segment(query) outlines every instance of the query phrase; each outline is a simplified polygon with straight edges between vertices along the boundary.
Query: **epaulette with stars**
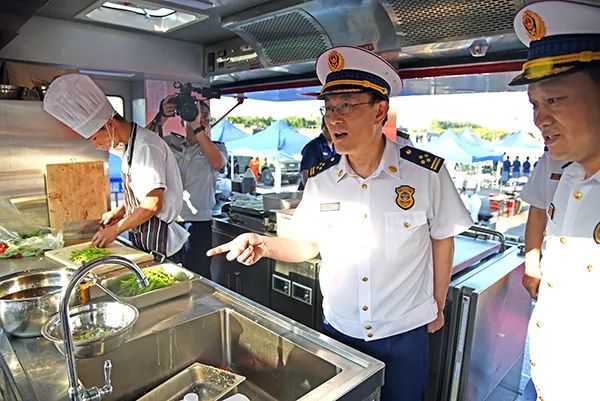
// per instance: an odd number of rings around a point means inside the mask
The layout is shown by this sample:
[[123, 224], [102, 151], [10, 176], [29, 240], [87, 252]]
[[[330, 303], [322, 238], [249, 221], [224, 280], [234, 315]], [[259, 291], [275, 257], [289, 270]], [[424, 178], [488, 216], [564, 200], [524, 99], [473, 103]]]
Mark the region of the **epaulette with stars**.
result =
[[313, 177], [320, 173], [337, 164], [338, 164], [341, 159], [341, 154], [337, 154], [333, 156], [322, 162], [321, 162], [314, 166], [310, 168], [309, 173], [309, 177]]
[[444, 159], [435, 155], [425, 152], [425, 151], [408, 146], [406, 146], [400, 149], [400, 156], [404, 159], [426, 168], [434, 172], [438, 173], [443, 165]]

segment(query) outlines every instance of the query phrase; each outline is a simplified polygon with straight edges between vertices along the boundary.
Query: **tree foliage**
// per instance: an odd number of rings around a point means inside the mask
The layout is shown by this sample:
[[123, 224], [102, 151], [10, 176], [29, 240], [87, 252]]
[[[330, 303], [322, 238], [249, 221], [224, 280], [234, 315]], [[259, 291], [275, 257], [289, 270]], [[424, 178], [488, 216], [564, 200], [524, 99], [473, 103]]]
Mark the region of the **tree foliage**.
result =
[[475, 123], [467, 121], [461, 121], [463, 122], [440, 120], [433, 120], [431, 124], [430, 131], [437, 132], [442, 132], [447, 129], [451, 129], [458, 134], [465, 128], [469, 127], [473, 132], [481, 137], [481, 138], [492, 141], [498, 140], [506, 135], [511, 133], [511, 131], [496, 129], [491, 129], [483, 127]]
[[[263, 130], [276, 121], [273, 117], [258, 117], [236, 116], [228, 116], [227, 119], [233, 124], [238, 124], [249, 128], [254, 133]], [[320, 119], [314, 118], [310, 118], [291, 116], [284, 119], [292, 128], [319, 128], [321, 123]]]

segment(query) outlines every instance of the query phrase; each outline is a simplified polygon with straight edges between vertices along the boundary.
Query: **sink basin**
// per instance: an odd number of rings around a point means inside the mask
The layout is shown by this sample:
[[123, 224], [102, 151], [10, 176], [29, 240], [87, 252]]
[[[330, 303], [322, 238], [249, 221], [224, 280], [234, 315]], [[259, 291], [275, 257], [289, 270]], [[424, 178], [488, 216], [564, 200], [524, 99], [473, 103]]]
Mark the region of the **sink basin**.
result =
[[254, 401], [289, 401], [298, 399], [338, 374], [342, 369], [260, 325], [231, 309], [224, 308], [169, 328], [128, 341], [115, 351], [98, 358], [77, 360], [78, 377], [86, 388], [103, 382], [102, 361], [109, 358], [113, 364], [112, 381], [114, 392], [102, 400], [130, 400], [138, 398], [195, 362], [226, 369], [246, 377], [245, 381], [234, 390], [244, 394]]

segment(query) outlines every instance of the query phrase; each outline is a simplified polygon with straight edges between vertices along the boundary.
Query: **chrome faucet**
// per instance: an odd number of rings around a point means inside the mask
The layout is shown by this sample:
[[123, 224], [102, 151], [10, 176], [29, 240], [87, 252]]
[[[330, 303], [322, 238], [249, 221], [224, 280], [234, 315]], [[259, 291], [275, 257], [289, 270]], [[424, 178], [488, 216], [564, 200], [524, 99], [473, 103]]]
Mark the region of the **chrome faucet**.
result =
[[68, 393], [70, 401], [96, 401], [101, 400], [102, 396], [111, 394], [113, 389], [110, 380], [112, 366], [110, 360], [106, 360], [104, 364], [104, 370], [105, 384], [101, 388], [93, 387], [87, 390], [80, 384], [77, 376], [72, 336], [70, 328], [68, 305], [71, 294], [74, 288], [76, 288], [83, 277], [93, 269], [101, 265], [108, 264], [117, 264], [128, 268], [137, 276], [139, 285], [145, 288], [150, 284], [137, 264], [124, 257], [112, 255], [99, 258], [89, 262], [78, 268], [70, 279], [66, 289], [62, 296], [60, 308], [60, 318], [63, 332], [65, 355], [68, 369], [69, 383]]

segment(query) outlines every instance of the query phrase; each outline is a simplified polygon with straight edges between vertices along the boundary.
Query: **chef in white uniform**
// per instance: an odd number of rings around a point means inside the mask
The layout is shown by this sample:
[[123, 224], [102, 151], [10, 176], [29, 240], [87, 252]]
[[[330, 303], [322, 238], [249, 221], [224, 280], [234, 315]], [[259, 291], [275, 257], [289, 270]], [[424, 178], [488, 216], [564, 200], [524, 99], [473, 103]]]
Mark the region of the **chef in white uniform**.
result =
[[105, 95], [88, 76], [79, 74], [69, 74], [55, 79], [49, 87], [44, 100], [44, 110], [93, 143], [97, 149], [108, 150], [125, 144], [122, 166], [125, 201], [118, 208], [104, 214], [101, 221], [107, 226], [99, 230], [91, 240], [94, 245], [104, 247], [113, 242], [122, 232], [129, 231], [129, 238], [133, 245], [142, 250], [166, 257], [174, 254], [183, 246], [189, 234], [182, 227], [174, 222], [180, 212], [183, 200], [181, 176], [174, 156], [162, 139], [152, 132], [126, 120], [115, 112]]
[[598, 336], [600, 321], [597, 317], [600, 305], [600, 112], [600, 5], [596, 2], [554, 1], [531, 2], [518, 12], [515, 19], [515, 29], [522, 42], [529, 46], [528, 58], [521, 73], [510, 84], [528, 84], [528, 95], [533, 107], [534, 121], [541, 131], [551, 159], [573, 161], [563, 171], [553, 199], [547, 207], [547, 222], [538, 299], [529, 326], [531, 375], [540, 401], [600, 400], [598, 385], [600, 381], [600, 342]]

